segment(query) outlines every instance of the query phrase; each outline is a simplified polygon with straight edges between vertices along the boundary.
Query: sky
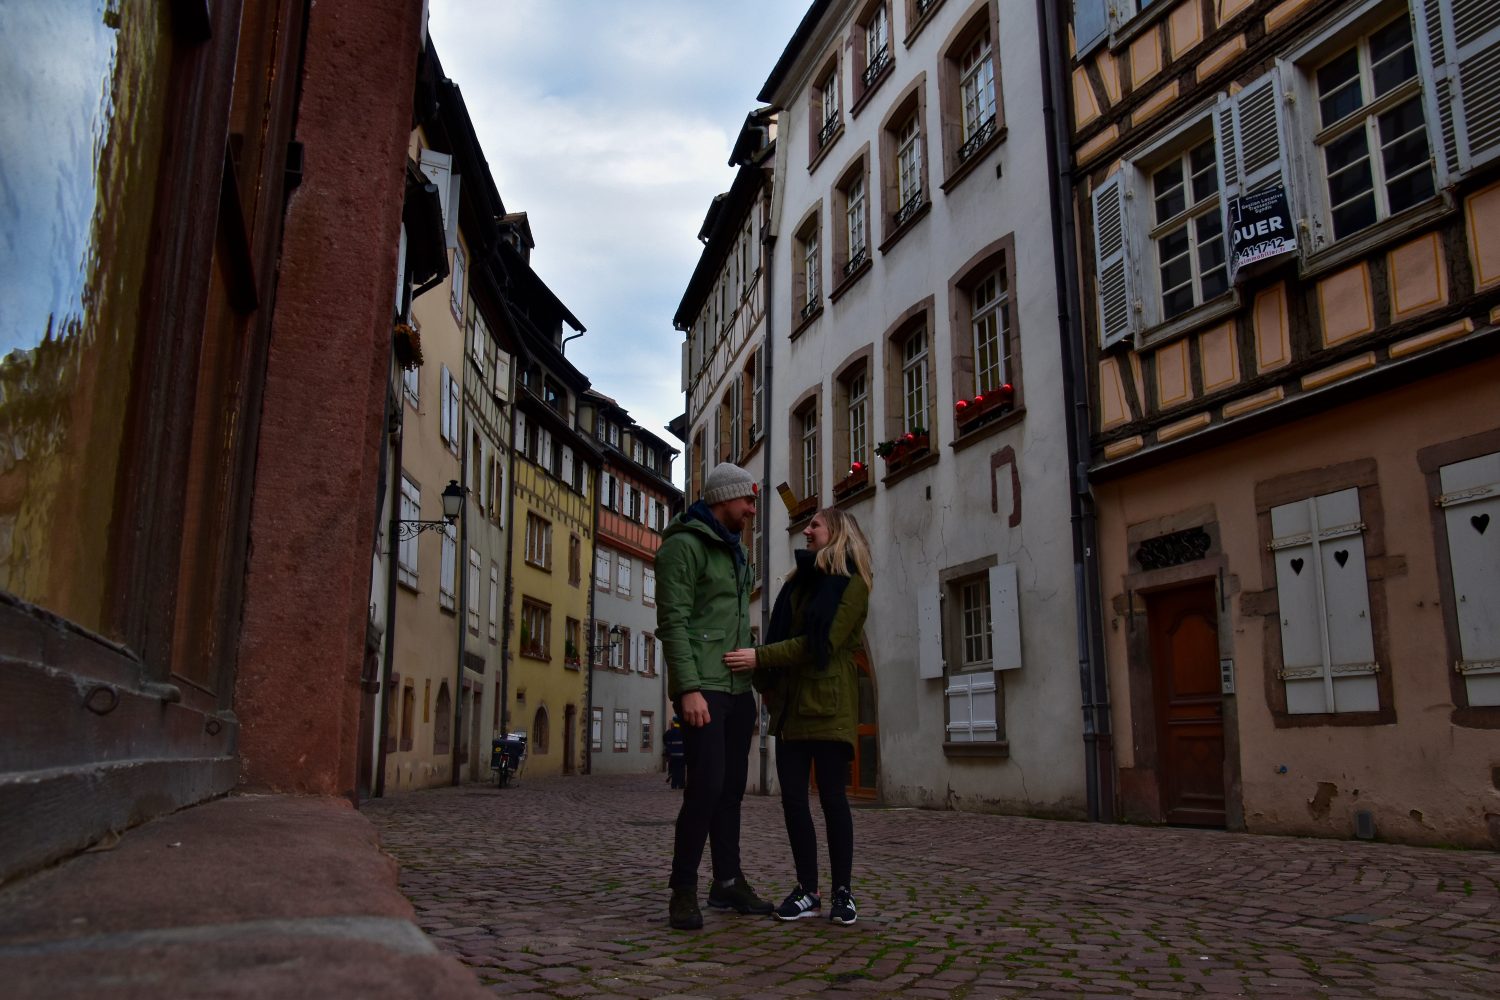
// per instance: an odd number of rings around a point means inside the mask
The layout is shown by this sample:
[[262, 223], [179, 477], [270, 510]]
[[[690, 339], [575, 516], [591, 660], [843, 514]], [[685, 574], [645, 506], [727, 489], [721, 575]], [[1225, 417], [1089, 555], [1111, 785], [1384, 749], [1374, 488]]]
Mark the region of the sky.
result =
[[459, 85], [507, 212], [526, 211], [535, 242], [531, 265], [588, 330], [566, 346], [567, 355], [600, 392], [615, 399], [644, 427], [681, 449], [664, 425], [685, 409], [680, 380], [680, 335], [672, 319], [703, 247], [696, 237], [711, 199], [734, 181], [728, 153], [764, 82], [807, 8], [809, 0], [430, 0], [430, 31], [446, 74]]

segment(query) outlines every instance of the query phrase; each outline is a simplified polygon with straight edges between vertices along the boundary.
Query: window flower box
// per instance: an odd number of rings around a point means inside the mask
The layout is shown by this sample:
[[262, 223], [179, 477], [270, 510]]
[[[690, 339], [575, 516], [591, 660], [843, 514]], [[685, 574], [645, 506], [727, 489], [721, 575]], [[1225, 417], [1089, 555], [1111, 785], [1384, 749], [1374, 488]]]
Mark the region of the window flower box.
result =
[[423, 364], [423, 357], [419, 332], [411, 325], [405, 323], [395, 324], [393, 331], [393, 352], [398, 363], [406, 370], [414, 370]]
[[793, 523], [812, 516], [818, 510], [819, 498], [816, 494], [803, 499], [791, 507], [789, 511], [789, 521]]
[[995, 416], [1008, 411], [1013, 407], [1014, 393], [1013, 386], [1007, 383], [987, 393], [978, 394], [970, 400], [960, 400], [955, 403], [955, 417], [958, 430], [960, 434], [976, 428]]
[[840, 500], [868, 486], [870, 481], [868, 466], [862, 462], [856, 462], [851, 465], [849, 473], [841, 480], [833, 486], [833, 493], [836, 500]]
[[885, 459], [887, 475], [891, 475], [930, 453], [930, 434], [923, 428], [915, 428], [902, 436], [892, 440], [882, 442], [876, 446], [876, 454]]

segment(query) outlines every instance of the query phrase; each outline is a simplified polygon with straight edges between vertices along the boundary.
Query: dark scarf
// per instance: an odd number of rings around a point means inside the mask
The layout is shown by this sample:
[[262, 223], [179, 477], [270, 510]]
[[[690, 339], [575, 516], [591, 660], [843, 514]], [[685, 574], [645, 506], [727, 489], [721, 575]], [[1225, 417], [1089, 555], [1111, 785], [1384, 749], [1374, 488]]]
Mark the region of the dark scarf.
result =
[[685, 519], [691, 520], [696, 519], [705, 523], [731, 548], [736, 567], [746, 566], [746, 558], [741, 543], [740, 536], [728, 530], [714, 515], [709, 505], [700, 499], [691, 505], [685, 513]]
[[814, 552], [804, 549], [795, 551], [796, 573], [779, 593], [772, 611], [767, 634], [768, 644], [792, 637], [793, 593], [809, 594], [804, 604], [800, 634], [804, 636], [818, 670], [826, 670], [832, 654], [830, 632], [833, 621], [851, 577], [847, 575], [827, 574], [817, 567]]

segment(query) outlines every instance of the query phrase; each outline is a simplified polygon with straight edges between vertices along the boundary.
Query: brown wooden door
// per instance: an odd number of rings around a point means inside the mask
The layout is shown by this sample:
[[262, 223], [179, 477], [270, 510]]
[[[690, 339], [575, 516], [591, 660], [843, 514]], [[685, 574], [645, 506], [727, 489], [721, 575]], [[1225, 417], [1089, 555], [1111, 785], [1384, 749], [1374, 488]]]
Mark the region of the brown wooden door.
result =
[[856, 654], [855, 660], [858, 671], [859, 691], [859, 711], [855, 751], [850, 770], [848, 796], [867, 799], [875, 798], [878, 793], [878, 742], [875, 688], [867, 654], [861, 651]]
[[1148, 595], [1148, 609], [1158, 741], [1159, 774], [1164, 821], [1171, 823], [1211, 826], [1224, 826], [1225, 810], [1223, 715], [1215, 591], [1210, 581]]

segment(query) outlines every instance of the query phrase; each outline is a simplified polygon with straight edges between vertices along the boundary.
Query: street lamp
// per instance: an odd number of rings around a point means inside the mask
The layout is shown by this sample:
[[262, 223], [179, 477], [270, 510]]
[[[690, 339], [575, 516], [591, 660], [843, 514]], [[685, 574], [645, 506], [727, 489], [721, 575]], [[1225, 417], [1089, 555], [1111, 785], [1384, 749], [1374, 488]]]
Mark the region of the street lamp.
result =
[[460, 515], [466, 491], [456, 480], [451, 480], [442, 492], [443, 520], [411, 520], [401, 519], [396, 521], [399, 540], [409, 539], [426, 530], [442, 530], [452, 525]]
[[590, 646], [591, 662], [599, 662], [604, 655], [618, 646], [621, 640], [622, 631], [619, 625], [615, 624], [608, 631], [608, 638], [606, 642]]

